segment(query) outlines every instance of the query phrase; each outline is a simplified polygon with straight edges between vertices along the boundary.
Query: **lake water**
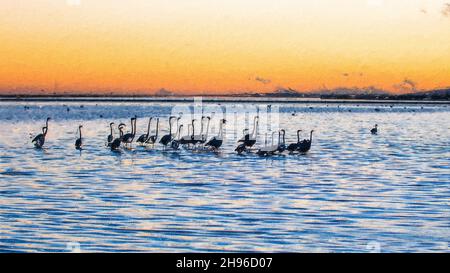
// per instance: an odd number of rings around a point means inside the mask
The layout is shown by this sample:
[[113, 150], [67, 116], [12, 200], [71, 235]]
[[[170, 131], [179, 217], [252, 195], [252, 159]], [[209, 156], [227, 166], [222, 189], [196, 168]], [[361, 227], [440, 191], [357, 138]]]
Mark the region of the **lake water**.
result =
[[[0, 102], [0, 252], [63, 252], [67, 251], [104, 252], [142, 251], [146, 252], [247, 251], [292, 252], [408, 252], [449, 251], [450, 225], [450, 106], [444, 105], [325, 104], [284, 103], [271, 105], [273, 109], [279, 107], [280, 127], [286, 129], [287, 143], [296, 141], [296, 129], [303, 129], [302, 138], [308, 137], [309, 130], [315, 130], [312, 150], [306, 155], [282, 155], [262, 158], [253, 154], [237, 155], [233, 150], [243, 128], [227, 125], [224, 145], [219, 153], [183, 150], [164, 152], [158, 144], [153, 150], [140, 147], [118, 153], [112, 152], [104, 146], [110, 121], [129, 123], [129, 117], [138, 115], [138, 134], [144, 133], [148, 116], [160, 116], [162, 130], [167, 131], [167, 118], [174, 106], [189, 106], [189, 103], [54, 102]], [[33, 149], [30, 137], [40, 131], [47, 116], [52, 117], [44, 150]], [[85, 148], [81, 153], [73, 148], [78, 124], [83, 124]], [[379, 124], [379, 135], [371, 135], [370, 130], [375, 123]], [[219, 117], [212, 118], [211, 125], [217, 126]], [[265, 141], [262, 135], [258, 140], [257, 146]], [[266, 104], [259, 104], [260, 109], [268, 108]], [[244, 113], [237, 120], [244, 121]]]

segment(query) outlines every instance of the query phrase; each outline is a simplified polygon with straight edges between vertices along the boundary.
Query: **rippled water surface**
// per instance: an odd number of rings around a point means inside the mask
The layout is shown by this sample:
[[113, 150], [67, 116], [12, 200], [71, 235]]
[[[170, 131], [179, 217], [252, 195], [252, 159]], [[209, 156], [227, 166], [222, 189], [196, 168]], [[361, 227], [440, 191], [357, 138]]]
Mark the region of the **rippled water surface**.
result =
[[[449, 251], [450, 221], [450, 108], [445, 105], [392, 105], [285, 104], [279, 105], [281, 127], [287, 130], [287, 143], [296, 140], [295, 130], [303, 128], [302, 138], [307, 138], [309, 129], [315, 130], [312, 150], [306, 155], [285, 155], [263, 158], [251, 154], [239, 156], [234, 153], [236, 129], [227, 127], [225, 143], [220, 153], [166, 150], [137, 147], [116, 154], [104, 147], [110, 121], [129, 123], [129, 116], [138, 115], [138, 134], [145, 132], [147, 116], [162, 117], [162, 130], [167, 131], [166, 119], [175, 103], [57, 102], [1, 102], [0, 107], [0, 251], [67, 251], [74, 248], [85, 252], [100, 251], [170, 251], [235, 251], [314, 252], [371, 251], [393, 252], [404, 251]], [[29, 138], [40, 131], [47, 116], [52, 116], [45, 150], [35, 150]], [[77, 126], [83, 123], [85, 148], [81, 153], [73, 148]], [[372, 136], [369, 131], [376, 122], [380, 127], [380, 135]], [[213, 118], [211, 124], [217, 126], [218, 118]]]

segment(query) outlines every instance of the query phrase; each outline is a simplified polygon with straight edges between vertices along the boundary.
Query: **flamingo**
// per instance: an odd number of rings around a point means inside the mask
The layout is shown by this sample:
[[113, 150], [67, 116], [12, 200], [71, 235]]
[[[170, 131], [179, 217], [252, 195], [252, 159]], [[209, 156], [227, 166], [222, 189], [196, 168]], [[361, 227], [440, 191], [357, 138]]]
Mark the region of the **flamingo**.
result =
[[172, 149], [177, 150], [179, 148], [180, 140], [181, 131], [183, 127], [183, 125], [179, 125], [179, 128], [178, 126], [177, 131], [174, 138], [171, 143], [171, 145]]
[[248, 129], [244, 129], [244, 137], [239, 140], [238, 142], [242, 142], [243, 143], [245, 147], [252, 147], [256, 142], [257, 131], [259, 122], [259, 116], [255, 116], [253, 130], [251, 134], [249, 133], [245, 134], [246, 130], [248, 133]]
[[[235, 149], [235, 150], [238, 154], [242, 154], [246, 149], [246, 147], [245, 143], [242, 143], [238, 145]], [[243, 130], [244, 139], [246, 135], [247, 137], [246, 133], [247, 131], [248, 133], [249, 129], [243, 129]]]
[[[192, 119], [191, 124], [188, 125], [188, 133], [187, 135], [180, 138], [180, 144], [184, 145], [188, 145], [193, 144], [194, 140], [192, 139], [194, 139], [195, 119]], [[191, 127], [192, 129], [192, 134], [191, 131]]]
[[282, 129], [279, 131], [278, 144], [277, 152], [281, 153], [285, 151], [286, 150], [285, 137], [285, 131], [286, 130]]
[[77, 150], [81, 150], [82, 148], [83, 143], [82, 142], [82, 137], [81, 128], [84, 126], [80, 125], [78, 129], [79, 131], [79, 137], [75, 142], [75, 147]]
[[111, 122], [110, 125], [110, 135], [108, 135], [107, 139], [107, 143], [109, 143], [106, 145], [110, 147], [112, 142], [114, 139], [113, 132], [113, 128], [114, 122]]
[[129, 144], [131, 148], [131, 145], [132, 143], [136, 133], [136, 124], [137, 116], [131, 118], [131, 133], [129, 133], [125, 134], [122, 138], [122, 142], [126, 145], [127, 144]]
[[297, 143], [292, 143], [288, 145], [287, 150], [292, 153], [297, 150], [298, 150], [300, 143], [300, 132], [303, 130], [297, 130]]
[[138, 138], [136, 142], [140, 143], [142, 145], [148, 140], [150, 132], [151, 123], [153, 118], [151, 116], [149, 119], [147, 133], [142, 135]]
[[235, 151], [239, 154], [241, 154], [249, 148], [251, 148], [256, 142], [256, 138], [258, 130], [259, 118], [259, 116], [255, 116], [254, 121], [254, 125], [252, 133], [250, 134], [248, 129], [247, 128], [243, 130], [243, 134], [244, 136], [239, 140], [238, 141], [239, 145], [235, 148]]
[[48, 130], [48, 123], [50, 119], [50, 117], [48, 117], [46, 121], [46, 123], [45, 127], [42, 128], [42, 133], [36, 136], [32, 141], [35, 147], [39, 149], [42, 148], [45, 142], [45, 138], [47, 134]]
[[155, 135], [149, 136], [145, 143], [147, 144], [151, 144], [154, 145], [154, 142], [155, 144], [158, 137], [159, 129], [159, 118], [157, 118], [156, 125], [156, 131]]
[[123, 127], [127, 126], [126, 125], [122, 123], [118, 126], [119, 132], [119, 137], [113, 140], [110, 145], [111, 151], [117, 151], [119, 149], [122, 142], [123, 136], [124, 136], [123, 131]]
[[175, 116], [170, 116], [169, 119], [169, 134], [165, 135], [160, 139], [159, 143], [160, 143], [165, 146], [166, 146], [170, 143], [173, 138], [172, 131], [172, 120], [176, 118]]
[[376, 135], [378, 132], [378, 126], [379, 125], [375, 124], [374, 128], [371, 129], [371, 134]]
[[227, 123], [225, 119], [221, 119], [220, 121], [219, 134], [208, 141], [205, 145], [205, 146], [210, 147], [214, 150], [218, 150], [222, 145], [223, 143], [223, 124]]
[[[272, 132], [272, 136], [271, 145], [267, 145], [267, 134], [266, 132], [265, 141], [265, 146], [261, 148], [257, 151], [257, 154], [261, 156], [266, 156], [274, 154], [278, 149], [280, 143], [279, 143], [276, 145], [275, 146], [273, 142], [274, 138], [274, 134], [277, 132]], [[279, 141], [280, 139], [280, 131], [279, 133]]]
[[309, 151], [311, 147], [313, 137], [312, 139], [312, 137], [314, 130], [311, 130], [310, 135], [310, 139], [304, 139], [301, 143], [300, 141], [298, 151], [302, 153], [305, 153]]
[[208, 117], [202, 116], [201, 119], [201, 125], [200, 134], [198, 135], [193, 135], [192, 140], [192, 144], [196, 144], [204, 142], [204, 133], [203, 135], [204, 127], [204, 120]]

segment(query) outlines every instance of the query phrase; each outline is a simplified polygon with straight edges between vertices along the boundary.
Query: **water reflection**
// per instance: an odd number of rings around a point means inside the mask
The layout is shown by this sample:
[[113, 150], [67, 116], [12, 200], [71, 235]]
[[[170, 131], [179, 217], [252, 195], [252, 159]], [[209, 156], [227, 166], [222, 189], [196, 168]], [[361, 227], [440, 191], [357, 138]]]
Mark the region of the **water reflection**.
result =
[[[6, 102], [0, 109], [0, 125], [3, 129], [0, 140], [0, 251], [67, 251], [67, 242], [78, 242], [82, 251], [316, 251], [324, 252], [366, 251], [369, 242], [380, 242], [380, 251], [448, 251], [450, 175], [450, 116], [447, 108], [442, 106], [396, 106], [316, 105], [312, 106], [291, 104], [282, 107], [281, 126], [287, 130], [287, 143], [296, 142], [296, 129], [305, 129], [304, 139], [311, 128], [316, 132], [312, 150], [305, 156], [289, 155], [264, 158], [253, 155], [238, 156], [232, 151], [236, 143], [228, 140], [236, 133], [228, 129], [222, 151], [217, 154], [200, 151], [171, 151], [147, 150], [140, 147], [116, 153], [105, 148], [105, 138], [109, 131], [109, 120], [127, 121], [130, 113], [136, 111], [134, 104], [97, 104], [83, 103], [84, 108], [71, 106], [68, 113], [60, 103], [28, 103], [29, 109]], [[35, 150], [30, 143], [29, 132], [35, 132], [44, 118], [51, 114], [55, 116], [43, 150]], [[144, 117], [169, 115], [172, 104], [162, 105], [145, 104], [136, 107]], [[73, 148], [78, 123], [84, 125], [85, 148], [81, 153]], [[370, 130], [376, 122], [380, 125], [378, 136], [371, 135]], [[138, 133], [145, 130], [144, 126], [138, 126]], [[381, 110], [375, 113], [374, 106]]]

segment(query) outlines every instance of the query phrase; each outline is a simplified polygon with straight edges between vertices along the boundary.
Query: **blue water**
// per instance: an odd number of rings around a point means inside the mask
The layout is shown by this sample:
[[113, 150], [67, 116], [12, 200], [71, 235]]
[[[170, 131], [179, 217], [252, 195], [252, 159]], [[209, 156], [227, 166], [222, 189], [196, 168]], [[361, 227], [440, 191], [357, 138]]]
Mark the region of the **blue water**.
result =
[[[398, 105], [280, 104], [280, 124], [287, 132], [287, 143], [296, 141], [296, 129], [303, 129], [301, 137], [306, 138], [310, 129], [315, 130], [312, 150], [306, 155], [283, 155], [264, 158], [251, 154], [239, 156], [232, 151], [242, 130], [227, 125], [225, 143], [219, 153], [200, 151], [164, 151], [157, 145], [153, 150], [139, 147], [116, 154], [104, 147], [110, 121], [129, 123], [128, 117], [138, 114], [138, 135], [146, 130], [147, 116], [160, 116], [162, 129], [167, 132], [166, 117], [170, 115], [173, 106], [189, 106], [188, 103], [156, 103], [78, 102], [0, 102], [0, 252], [51, 252], [77, 251], [86, 252], [113, 252], [134, 251], [157, 252], [214, 251], [331, 252], [449, 252], [450, 222], [450, 107], [443, 105]], [[35, 150], [30, 142], [30, 137], [39, 132], [47, 116], [52, 116], [45, 150]], [[73, 148], [78, 124], [84, 124], [85, 149], [81, 153]], [[380, 126], [380, 135], [372, 136], [369, 131], [376, 122]], [[218, 117], [213, 117], [211, 124], [217, 128]], [[264, 143], [264, 136], [260, 135], [257, 146]], [[244, 120], [244, 114], [237, 119]]]

